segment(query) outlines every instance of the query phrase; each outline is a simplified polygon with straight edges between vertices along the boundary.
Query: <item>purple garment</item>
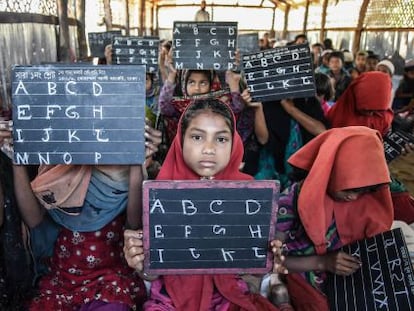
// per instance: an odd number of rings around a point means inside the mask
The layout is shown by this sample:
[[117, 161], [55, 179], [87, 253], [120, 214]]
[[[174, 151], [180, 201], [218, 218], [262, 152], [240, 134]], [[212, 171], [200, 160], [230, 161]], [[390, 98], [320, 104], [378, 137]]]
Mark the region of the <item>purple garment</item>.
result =
[[128, 305], [121, 303], [109, 303], [97, 300], [94, 300], [87, 304], [85, 304], [78, 310], [81, 311], [129, 311], [131, 310]]

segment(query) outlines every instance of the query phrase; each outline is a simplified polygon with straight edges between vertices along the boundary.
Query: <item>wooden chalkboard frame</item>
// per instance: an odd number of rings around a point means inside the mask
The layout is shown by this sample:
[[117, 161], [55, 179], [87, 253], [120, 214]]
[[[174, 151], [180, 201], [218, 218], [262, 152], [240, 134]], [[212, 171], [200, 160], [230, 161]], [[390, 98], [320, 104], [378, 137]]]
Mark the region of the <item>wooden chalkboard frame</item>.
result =
[[326, 291], [331, 311], [342, 311], [353, 310], [357, 311], [376, 310], [385, 310], [389, 311], [406, 310], [414, 310], [414, 277], [413, 268], [408, 249], [401, 229], [397, 228], [377, 235], [373, 237], [359, 241], [343, 247], [342, 250], [349, 254], [360, 258], [362, 264], [361, 268], [354, 273], [348, 276], [341, 276], [329, 273], [326, 284]]
[[117, 66], [110, 65], [102, 66], [68, 64], [60, 65], [14, 66], [12, 72], [12, 87], [14, 154], [14, 163], [23, 165], [32, 164], [142, 164], [145, 160], [145, 67], [139, 65]]
[[105, 57], [104, 52], [105, 54], [105, 47], [113, 42], [112, 41], [112, 40], [114, 36], [121, 36], [123, 31], [119, 30], [110, 30], [112, 31], [100, 32], [92, 32], [88, 33], [88, 43], [90, 51], [90, 55], [93, 57], [97, 57], [101, 58]]
[[260, 50], [259, 43], [259, 35], [256, 31], [256, 33], [238, 34], [238, 48], [241, 54], [245, 54], [258, 52]]
[[210, 22], [178, 21], [174, 21], [173, 28], [173, 62], [176, 69], [211, 70], [210, 69], [222, 71], [236, 69], [235, 59], [235, 55], [237, 44], [237, 22]]
[[[162, 275], [171, 274], [225, 274], [244, 273], [263, 274], [269, 272], [272, 268], [272, 255], [269, 245], [270, 241], [273, 240], [275, 232], [275, 226], [277, 215], [279, 190], [280, 188], [278, 181], [271, 180], [231, 181], [200, 181], [145, 181], [143, 185], [143, 232], [144, 252], [145, 256], [144, 265], [144, 270], [149, 273]], [[262, 240], [266, 239], [266, 258], [260, 259], [263, 261], [260, 267], [247, 268], [233, 267], [218, 267], [180, 268], [155, 268], [151, 263], [150, 253], [151, 249], [150, 244], [154, 240], [151, 236], [150, 223], [150, 202], [154, 197], [151, 190], [189, 190], [194, 196], [197, 190], [209, 189], [213, 189], [217, 191], [225, 191], [225, 189], [235, 189], [247, 192], [244, 189], [257, 189], [263, 191], [270, 191], [271, 195], [268, 199], [271, 206], [271, 211], [267, 211], [269, 214], [269, 230], [268, 235], [263, 235]], [[199, 240], [207, 239], [204, 237]]]
[[113, 64], [122, 65], [146, 65], [146, 73], [154, 73], [158, 72], [159, 44], [159, 37], [152, 37], [148, 36], [144, 37], [134, 36], [115, 36], [112, 42], [113, 60], [112, 58]]
[[313, 64], [308, 43], [301, 45], [291, 45], [242, 55], [241, 59], [242, 63], [242, 67], [250, 93], [253, 101], [259, 101], [263, 102], [291, 98], [299, 98], [314, 97], [316, 94], [316, 89], [313, 68]]

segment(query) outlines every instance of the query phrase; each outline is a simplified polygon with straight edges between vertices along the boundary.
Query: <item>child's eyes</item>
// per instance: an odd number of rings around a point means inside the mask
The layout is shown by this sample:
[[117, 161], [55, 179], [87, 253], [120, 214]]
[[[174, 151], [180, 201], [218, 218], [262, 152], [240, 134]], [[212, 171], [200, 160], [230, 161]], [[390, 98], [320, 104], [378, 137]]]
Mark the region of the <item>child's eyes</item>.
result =
[[230, 140], [226, 137], [218, 137], [217, 140], [219, 143], [224, 143], [229, 141]]
[[198, 141], [202, 139], [203, 138], [199, 135], [193, 135], [191, 136], [192, 140]]

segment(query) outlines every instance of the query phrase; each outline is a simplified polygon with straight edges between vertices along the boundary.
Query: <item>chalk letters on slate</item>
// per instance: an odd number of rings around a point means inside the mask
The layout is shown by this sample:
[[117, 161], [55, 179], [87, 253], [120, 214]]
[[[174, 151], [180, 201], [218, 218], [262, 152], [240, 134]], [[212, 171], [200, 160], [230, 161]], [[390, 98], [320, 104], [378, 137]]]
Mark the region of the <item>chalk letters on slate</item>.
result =
[[176, 69], [192, 69], [205, 70], [209, 69], [220, 70], [229, 70], [234, 69], [235, 54], [237, 43], [237, 23], [233, 22], [174, 22], [173, 35], [173, 58]]
[[113, 44], [113, 54], [114, 52], [113, 62], [117, 64], [126, 65], [131, 64], [142, 65], [146, 65], [147, 72], [152, 73], [158, 71], [159, 37], [132, 37], [124, 36], [122, 37], [114, 37]]
[[245, 181], [241, 182], [223, 181], [167, 181], [149, 181], [144, 183], [144, 236], [145, 270], [151, 273], [164, 274], [225, 273], [237, 273], [241, 272], [258, 273], [267, 273], [271, 268], [269, 253], [269, 241], [273, 239], [277, 208], [278, 184], [273, 181]]
[[377, 310], [397, 311], [398, 310], [414, 310], [414, 277], [412, 264], [408, 250], [401, 229], [395, 229], [383, 233], [371, 238], [359, 241], [355, 243], [343, 247], [343, 251], [357, 257], [361, 260], [362, 264], [361, 268], [351, 275], [346, 277], [332, 274], [329, 274], [326, 285], [326, 291], [331, 311], [343, 311], [352, 310], [356, 311]]
[[308, 45], [292, 45], [263, 51], [255, 53], [242, 55], [242, 60], [243, 70], [245, 74], [250, 93], [254, 101], [268, 101], [289, 98], [296, 98], [311, 97], [315, 96], [315, 88], [310, 51]]
[[21, 164], [140, 164], [145, 160], [144, 149], [145, 66], [125, 66], [59, 65], [51, 66], [18, 66], [13, 69], [12, 78], [13, 126], [14, 146], [14, 163]]

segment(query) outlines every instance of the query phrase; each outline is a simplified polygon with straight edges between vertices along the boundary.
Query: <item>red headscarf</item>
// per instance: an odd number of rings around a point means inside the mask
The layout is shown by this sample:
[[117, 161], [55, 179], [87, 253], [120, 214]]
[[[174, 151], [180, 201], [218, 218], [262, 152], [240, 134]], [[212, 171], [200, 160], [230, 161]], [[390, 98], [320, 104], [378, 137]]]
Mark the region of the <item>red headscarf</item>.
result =
[[[157, 177], [158, 180], [183, 180], [192, 179], [196, 180], [201, 178], [197, 175], [185, 164], [183, 156], [183, 151], [181, 137], [182, 139], [182, 133], [181, 129], [182, 119], [185, 114], [183, 112], [178, 125], [177, 132], [160, 171]], [[234, 129], [233, 142], [231, 155], [229, 163], [225, 169], [213, 177], [220, 180], [246, 180], [253, 179], [251, 176], [240, 172], [239, 169], [244, 153], [243, 144], [241, 138], [237, 132], [235, 126], [236, 123], [231, 108], [224, 104], [227, 107], [233, 118]]]
[[301, 187], [298, 199], [298, 212], [302, 223], [309, 237], [315, 245], [318, 254], [326, 253], [326, 240], [325, 235], [334, 218], [342, 244], [348, 244], [357, 240], [373, 236], [379, 233], [390, 229], [393, 219], [393, 209], [389, 187], [385, 186], [372, 193], [366, 193], [353, 202], [343, 202], [335, 201], [327, 194], [327, 190], [337, 191], [380, 184], [389, 183], [390, 179], [383, 149], [382, 139], [378, 132], [361, 126], [348, 127], [332, 129], [319, 135], [290, 157], [288, 161], [291, 165], [309, 171]]
[[[303, 183], [299, 193], [298, 202], [298, 213], [307, 234], [316, 248], [318, 254], [326, 253], [326, 242], [325, 235], [334, 217], [342, 244], [348, 244], [357, 240], [373, 236], [379, 233], [390, 229], [393, 219], [393, 210], [390, 191], [388, 186], [383, 186], [375, 192], [364, 194], [355, 201], [349, 202], [341, 202], [335, 201], [327, 194], [327, 190], [336, 191], [386, 183], [390, 181], [389, 175], [385, 159], [381, 137], [379, 132], [363, 126], [351, 126], [347, 127], [332, 129], [319, 135], [290, 157], [288, 162], [296, 167], [304, 169], [309, 172]], [[308, 283], [298, 274], [287, 275], [288, 287], [295, 310], [302, 311], [329, 311], [329, 306], [326, 297]]]
[[[390, 106], [392, 83], [389, 75], [382, 72], [373, 71], [363, 73], [351, 83], [332, 108], [327, 112], [327, 118], [330, 122], [332, 127], [359, 126], [366, 126], [379, 131], [383, 136], [389, 130], [393, 117], [393, 113]], [[360, 113], [365, 110], [373, 111], [373, 115], [364, 115]]]
[[[263, 297], [259, 295], [247, 294], [242, 292], [238, 285], [238, 279], [236, 275], [167, 275], [163, 277], [166, 289], [173, 302], [177, 311], [198, 310], [208, 310], [210, 306], [214, 290], [218, 290], [231, 304], [230, 310], [243, 310], [256, 311], [277, 310], [274, 306]], [[178, 127], [177, 133], [160, 171], [157, 177], [158, 180], [199, 180], [200, 176], [196, 175], [185, 163], [183, 158], [181, 124], [184, 113], [180, 119]], [[230, 161], [226, 168], [215, 176], [215, 179], [224, 180], [249, 180], [253, 177], [240, 172], [239, 168], [243, 155], [243, 147], [242, 140], [234, 127], [233, 143]], [[234, 116], [230, 108], [226, 106], [233, 117], [234, 121]]]

